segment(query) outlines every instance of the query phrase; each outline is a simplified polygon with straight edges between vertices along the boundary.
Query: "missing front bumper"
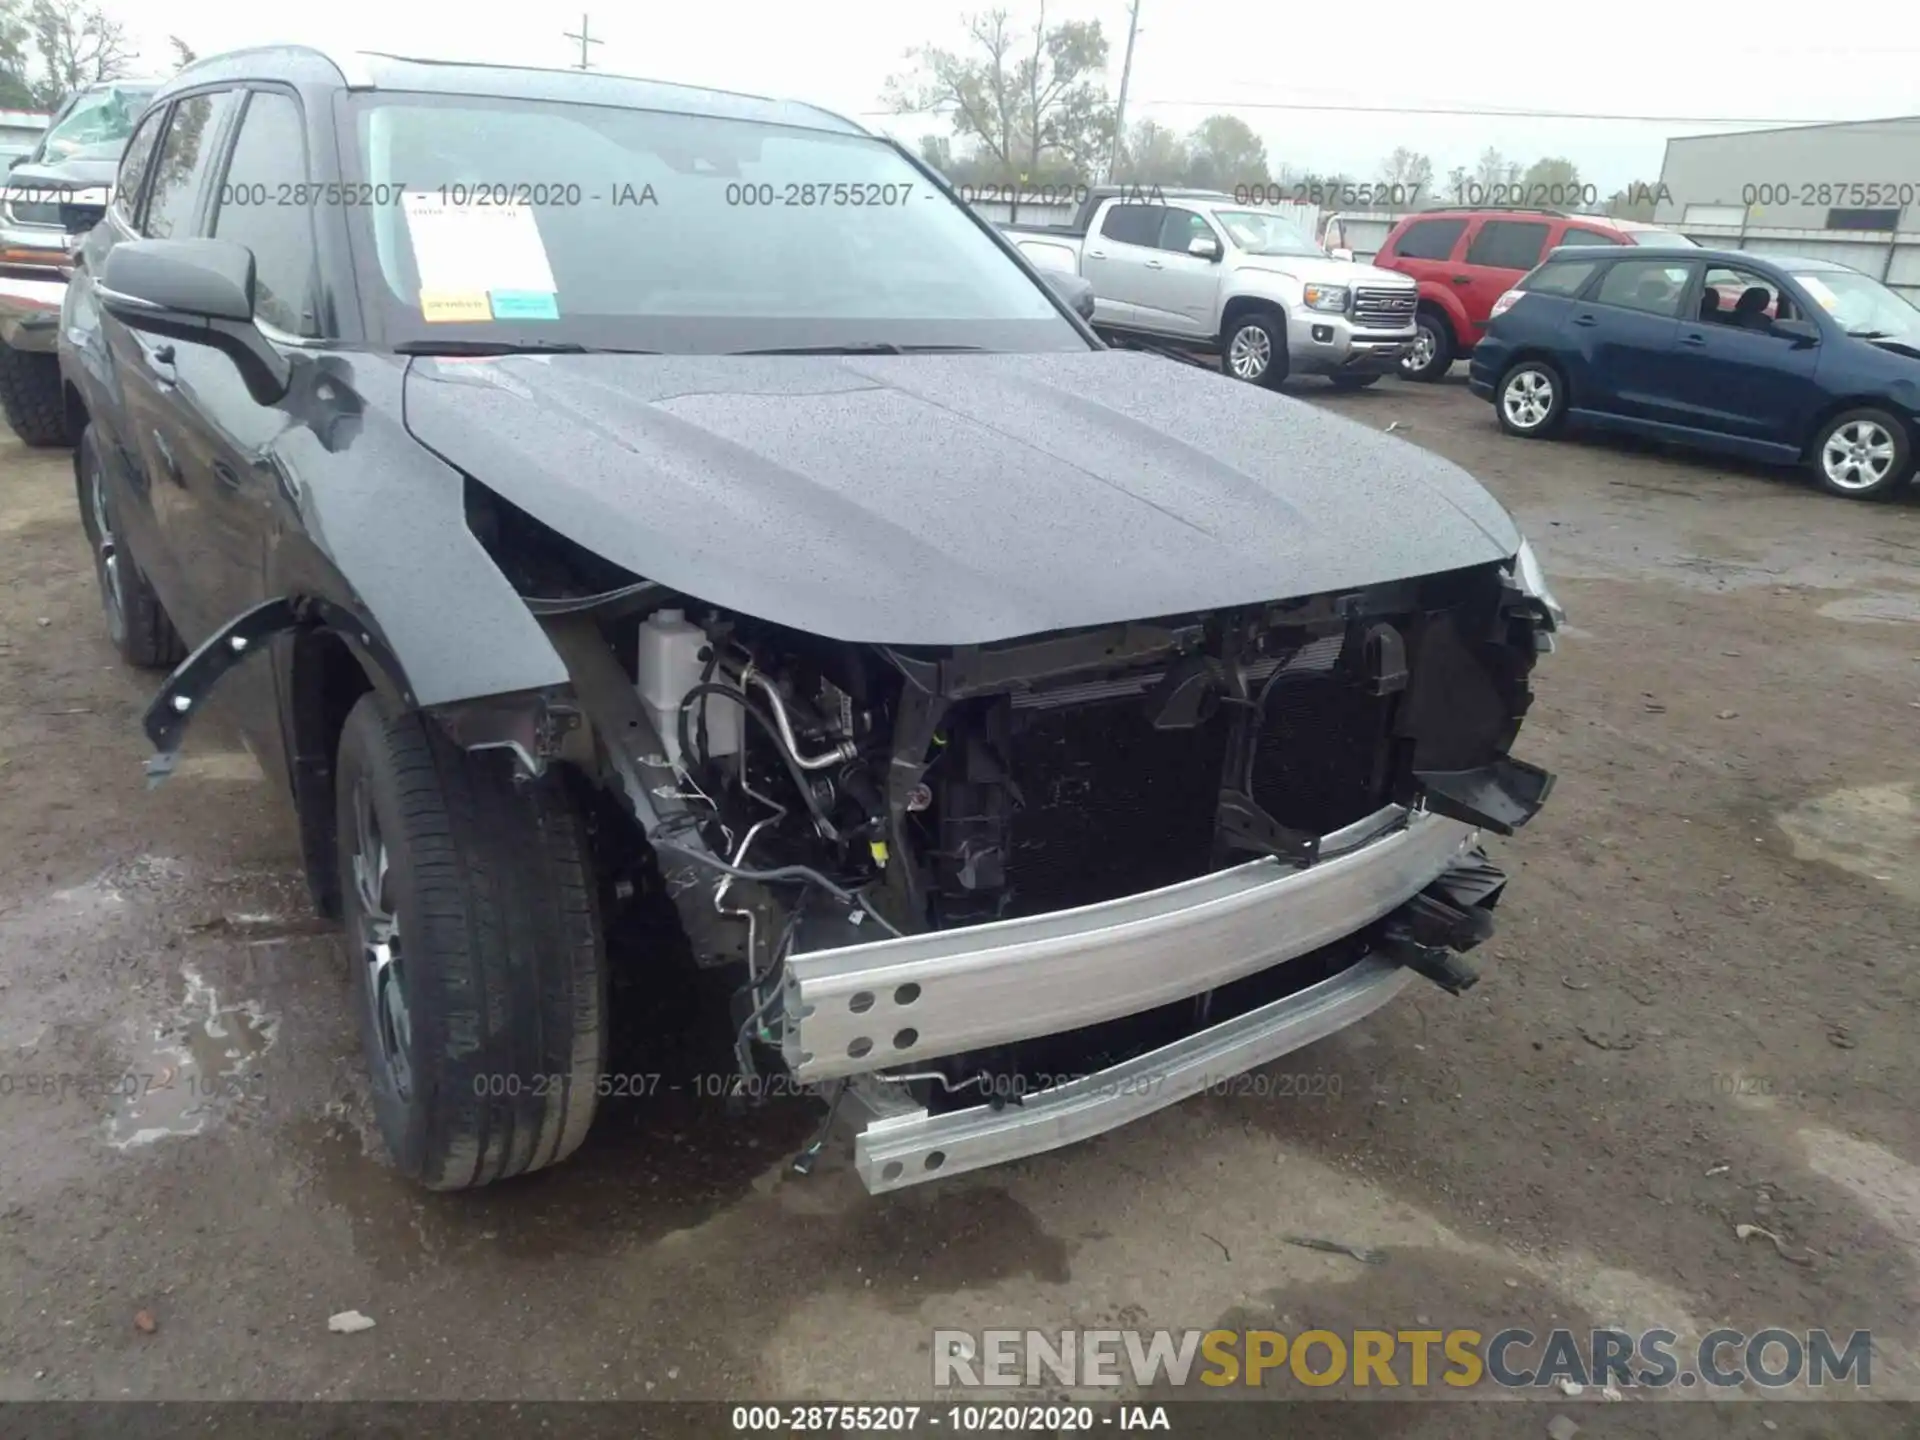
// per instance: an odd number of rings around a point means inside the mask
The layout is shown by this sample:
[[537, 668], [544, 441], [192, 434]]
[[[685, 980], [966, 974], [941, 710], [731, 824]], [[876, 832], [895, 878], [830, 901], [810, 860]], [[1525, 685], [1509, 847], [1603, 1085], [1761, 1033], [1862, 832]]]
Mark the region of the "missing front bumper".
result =
[[1322, 839], [1318, 863], [1294, 870], [1268, 858], [1106, 903], [1019, 919], [791, 955], [786, 968], [784, 1060], [796, 1077], [810, 1083], [1079, 1029], [1210, 991], [1353, 934], [1397, 909], [1449, 869], [1473, 843], [1474, 829], [1458, 819], [1391, 806]]

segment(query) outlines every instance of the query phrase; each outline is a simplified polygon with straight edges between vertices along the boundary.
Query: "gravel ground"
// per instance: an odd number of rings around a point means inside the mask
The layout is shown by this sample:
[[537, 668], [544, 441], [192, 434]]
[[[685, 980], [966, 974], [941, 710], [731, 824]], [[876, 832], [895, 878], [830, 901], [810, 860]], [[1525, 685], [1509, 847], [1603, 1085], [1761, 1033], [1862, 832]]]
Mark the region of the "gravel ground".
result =
[[[1279, 1069], [1338, 1078], [1339, 1096], [1208, 1095], [1083, 1147], [879, 1199], [864, 1196], [840, 1149], [810, 1180], [782, 1170], [816, 1121], [804, 1099], [732, 1119], [692, 1089], [608, 1106], [582, 1154], [561, 1169], [478, 1195], [429, 1197], [391, 1175], [374, 1144], [337, 940], [306, 917], [291, 817], [215, 707], [197, 726], [176, 779], [146, 792], [137, 717], [152, 679], [119, 666], [104, 636], [66, 458], [0, 440], [0, 1058], [13, 1083], [0, 1086], [0, 1399], [924, 1399], [932, 1329], [988, 1326], [1549, 1326], [1871, 1328], [1876, 1394], [1920, 1398], [1920, 1068], [1912, 1064], [1920, 894], [1920, 502], [1861, 506], [1823, 497], [1796, 476], [1608, 441], [1515, 442], [1456, 380], [1337, 396], [1309, 381], [1295, 393], [1463, 463], [1515, 511], [1572, 615], [1517, 751], [1561, 776], [1548, 810], [1521, 836], [1492, 847], [1513, 876], [1481, 986], [1459, 1000], [1426, 986]], [[1491, 1434], [1490, 1408], [1531, 1436], [1565, 1413], [1590, 1434], [1676, 1434], [1676, 1406], [1636, 1395], [1624, 1406], [1554, 1394], [1531, 1406], [1314, 1406], [1299, 1434]], [[1716, 1407], [1710, 1434], [1894, 1434], [1905, 1421], [1888, 1406]], [[28, 1076], [193, 1076], [147, 1096], [27, 1093]], [[1388, 1249], [1380, 1266], [1288, 1245], [1285, 1232]], [[376, 1319], [369, 1332], [330, 1335], [327, 1317], [352, 1308]]]

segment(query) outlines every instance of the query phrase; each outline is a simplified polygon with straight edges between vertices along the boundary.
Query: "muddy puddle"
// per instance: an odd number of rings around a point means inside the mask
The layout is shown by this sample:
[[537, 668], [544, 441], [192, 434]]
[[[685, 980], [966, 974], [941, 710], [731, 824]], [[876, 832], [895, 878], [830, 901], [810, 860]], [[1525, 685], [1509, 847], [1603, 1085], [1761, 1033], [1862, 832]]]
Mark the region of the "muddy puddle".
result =
[[187, 993], [175, 1018], [151, 1031], [121, 1076], [121, 1092], [106, 1128], [108, 1142], [120, 1150], [144, 1146], [167, 1138], [198, 1134], [215, 1114], [257, 1093], [260, 1059], [276, 1040], [279, 1022], [251, 1001], [224, 1005], [213, 987], [191, 968], [184, 970]]

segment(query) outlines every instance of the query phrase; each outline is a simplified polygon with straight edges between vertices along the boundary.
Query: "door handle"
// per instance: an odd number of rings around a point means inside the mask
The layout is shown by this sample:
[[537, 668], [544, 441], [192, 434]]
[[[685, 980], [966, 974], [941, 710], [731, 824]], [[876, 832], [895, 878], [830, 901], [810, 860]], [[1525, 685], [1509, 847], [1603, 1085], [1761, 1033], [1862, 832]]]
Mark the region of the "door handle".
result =
[[1692, 347], [1704, 347], [1708, 342], [1707, 337], [1701, 332], [1692, 332], [1682, 337], [1680, 343]]
[[1597, 317], [1590, 313], [1584, 313], [1575, 316], [1571, 323], [1578, 326], [1591, 327], [1598, 323]]
[[1086, 258], [1103, 259], [1107, 258], [1106, 253], [1099, 251], [1089, 251]]
[[1156, 260], [1149, 260], [1144, 262], [1145, 268], [1158, 270], [1164, 268], [1163, 262]]
[[1467, 285], [1473, 283], [1473, 277], [1462, 275], [1456, 275], [1451, 277], [1452, 284], [1461, 285]]

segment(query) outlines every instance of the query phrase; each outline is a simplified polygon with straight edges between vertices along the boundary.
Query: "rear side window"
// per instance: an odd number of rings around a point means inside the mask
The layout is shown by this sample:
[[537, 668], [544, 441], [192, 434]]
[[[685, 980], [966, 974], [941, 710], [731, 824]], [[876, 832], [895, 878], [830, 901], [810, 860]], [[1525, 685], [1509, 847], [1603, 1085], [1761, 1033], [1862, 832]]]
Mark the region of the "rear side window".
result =
[[1457, 218], [1419, 221], [1412, 223], [1401, 236], [1393, 254], [1401, 258], [1414, 259], [1446, 260], [1466, 227], [1466, 220]]
[[1523, 280], [1518, 288], [1533, 293], [1573, 296], [1581, 290], [1598, 267], [1595, 261], [1554, 261], [1542, 266]]
[[134, 133], [122, 158], [114, 190], [114, 205], [121, 218], [131, 225], [137, 215], [143, 186], [151, 168], [166, 111], [164, 104], [147, 116]]
[[1564, 232], [1559, 244], [1567, 246], [1582, 245], [1615, 245], [1624, 243], [1619, 236], [1577, 227], [1569, 226]]
[[1689, 276], [1689, 267], [1651, 259], [1622, 261], [1613, 265], [1602, 279], [1593, 299], [1599, 303], [1661, 316], [1677, 316]]
[[1151, 247], [1156, 245], [1161, 222], [1162, 207], [1143, 205], [1117, 205], [1110, 209], [1102, 222], [1101, 233], [1115, 242]]
[[1528, 270], [1537, 265], [1549, 228], [1546, 223], [1490, 220], [1484, 223], [1472, 242], [1465, 257], [1466, 263], [1501, 268]]
[[234, 91], [219, 91], [186, 97], [175, 103], [156, 158], [152, 187], [145, 212], [141, 233], [151, 238], [187, 238], [193, 235], [197, 208], [213, 165], [215, 144], [222, 119], [235, 100]]

